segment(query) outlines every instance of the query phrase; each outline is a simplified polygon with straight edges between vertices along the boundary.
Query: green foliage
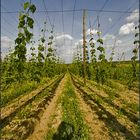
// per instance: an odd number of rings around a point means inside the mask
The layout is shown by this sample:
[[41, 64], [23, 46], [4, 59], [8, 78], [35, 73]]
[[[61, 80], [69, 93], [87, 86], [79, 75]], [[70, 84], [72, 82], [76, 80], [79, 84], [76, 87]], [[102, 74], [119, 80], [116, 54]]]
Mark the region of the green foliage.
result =
[[69, 67], [69, 69], [71, 72], [77, 74], [75, 75], [83, 76], [83, 67], [82, 58], [81, 51], [80, 50], [81, 46], [77, 46], [77, 51], [74, 57], [73, 62]]
[[25, 11], [29, 6], [30, 4], [31, 3], [28, 2], [24, 3], [24, 7], [23, 5]]
[[95, 53], [96, 53], [95, 47], [95, 43], [93, 43], [93, 37], [91, 36], [89, 41], [91, 49], [90, 48], [91, 58], [91, 62], [92, 64], [96, 62], [96, 57]]
[[36, 9], [36, 6], [34, 5], [30, 5], [30, 11], [33, 13], [35, 13]]
[[[28, 86], [28, 82], [35, 83], [40, 83], [44, 77], [53, 77], [56, 75], [63, 73], [67, 70], [66, 65], [62, 64], [61, 60], [55, 56], [55, 51], [50, 45], [48, 49], [48, 54], [45, 54], [46, 50], [46, 45], [45, 47], [46, 41], [45, 35], [46, 27], [46, 22], [44, 22], [44, 29], [41, 30], [42, 35], [39, 41], [40, 41], [38, 47], [38, 54], [35, 52], [37, 51], [35, 47], [36, 43], [33, 38], [33, 34], [32, 30], [34, 26], [34, 19], [30, 15], [35, 13], [36, 9], [35, 5], [28, 2], [26, 2], [23, 6], [23, 10], [19, 15], [19, 19], [18, 28], [19, 30], [17, 38], [15, 40], [15, 46], [14, 50], [11, 50], [7, 56], [6, 56], [2, 62], [2, 75], [1, 79], [2, 83], [2, 90], [5, 94], [3, 94], [3, 102], [2, 104], [9, 102], [9, 98], [11, 100], [24, 92], [26, 92], [26, 86]], [[51, 42], [51, 46], [52, 45], [54, 37], [53, 36], [53, 31], [51, 31], [51, 34], [49, 38], [49, 42]], [[15, 85], [14, 84], [19, 86], [22, 90], [18, 92], [18, 88], [12, 89], [11, 85]], [[31, 51], [29, 55], [30, 59], [27, 59], [27, 46], [29, 46]], [[25, 81], [27, 81], [27, 85], [25, 85]], [[23, 88], [20, 86], [24, 85]], [[5, 92], [9, 92], [9, 94], [8, 94]], [[29, 88], [32, 88], [32, 84], [31, 87]], [[48, 59], [45, 58], [48, 57]]]
[[140, 34], [138, 33], [136, 33], [135, 36], [136, 37]]
[[[129, 81], [128, 82], [129, 89], [131, 89], [134, 82], [136, 81], [137, 77], [137, 69], [136, 71], [137, 63], [136, 61], [138, 57], [138, 48], [140, 43], [139, 38], [138, 34], [139, 36], [139, 31], [136, 30], [135, 37], [135, 42], [134, 40], [135, 47], [132, 52], [133, 52], [133, 55], [131, 59], [132, 61], [132, 76], [131, 76]], [[140, 26], [136, 26], [135, 29], [138, 29], [139, 27]]]
[[15, 44], [16, 44], [14, 52], [15, 58], [14, 57], [17, 66], [15, 67], [18, 74], [16, 77], [19, 82], [21, 82], [21, 80], [25, 78], [23, 72], [24, 74], [25, 69], [26, 55], [26, 50], [27, 52], [26, 45], [31, 42], [30, 41], [33, 36], [33, 35], [29, 30], [33, 28], [34, 21], [29, 15], [30, 11], [32, 13], [34, 13], [36, 9], [35, 5], [32, 5], [28, 2], [26, 2], [23, 7], [24, 11], [25, 12], [20, 13], [19, 18], [19, 26], [18, 24], [19, 31], [18, 36], [15, 40]]
[[[136, 39], [134, 42], [135, 46], [136, 46], [133, 50], [133, 55], [131, 59], [132, 66], [128, 63], [122, 62], [116, 63], [118, 62], [113, 62], [114, 50], [115, 44], [114, 47], [112, 49], [111, 55], [108, 62], [105, 57], [105, 49], [103, 46], [103, 39], [101, 39], [101, 33], [99, 30], [97, 34], [98, 36], [97, 42], [96, 44], [93, 42], [94, 38], [92, 34], [90, 34], [89, 44], [90, 46], [90, 63], [88, 63], [86, 65], [86, 70], [87, 78], [95, 81], [98, 83], [105, 84], [109, 79], [113, 79], [118, 81], [128, 86], [130, 90], [131, 88], [135, 89], [137, 87], [136, 84], [138, 81], [138, 69], [139, 69], [137, 60], [138, 58], [138, 54], [139, 38], [139, 34], [138, 30], [139, 28], [139, 24], [135, 29], [137, 30], [135, 35]], [[83, 73], [82, 58], [79, 57], [79, 52], [77, 52], [77, 53], [74, 57], [73, 62], [69, 67], [70, 71], [76, 75], [83, 77]], [[96, 55], [96, 54], [97, 50], [99, 52], [98, 59]], [[87, 63], [88, 62], [88, 58], [85, 59], [87, 59]], [[86, 53], [87, 55], [87, 50]]]
[[97, 38], [97, 42], [103, 45], [103, 39], [99, 38], [98, 40]]
[[2, 98], [1, 101], [1, 106], [5, 106], [7, 103], [11, 102], [11, 101], [24, 93], [25, 95], [25, 93], [30, 91], [38, 87], [38, 84], [33, 81], [32, 82], [30, 81], [24, 81], [24, 83], [22, 83], [22, 87], [19, 83], [14, 84], [16, 83], [10, 85], [10, 86], [7, 90], [3, 91], [2, 97], [0, 98]]
[[139, 45], [140, 41], [139, 40], [135, 40], [134, 43], [135, 44], [137, 44], [138, 43]]
[[[72, 128], [71, 139], [74, 140], [83, 139], [87, 140], [89, 138], [88, 135], [88, 130], [83, 119], [83, 116], [79, 107], [79, 104], [77, 100], [76, 95], [72, 86], [72, 84], [70, 78], [69, 79], [68, 77], [67, 82], [65, 86], [65, 89], [62, 94], [64, 95], [61, 97], [61, 101], [63, 113], [62, 116], [63, 114], [63, 122], [67, 123], [65, 124], [71, 124], [68, 126], [72, 126], [73, 130]], [[68, 136], [67, 134], [67, 136], [63, 135], [66, 130], [67, 129], [70, 127], [66, 126], [66, 128], [60, 135], [60, 136], [62, 139]]]
[[[93, 38], [93, 34], [90, 34], [89, 44], [90, 46], [90, 54], [91, 58], [90, 56], [91, 63], [89, 63], [89, 56], [87, 48], [87, 45], [86, 48], [86, 70], [87, 78], [90, 79], [95, 80], [99, 83], [100, 83], [104, 84], [109, 74], [108, 73], [108, 69], [109, 65], [107, 64], [107, 60], [105, 58], [105, 50], [103, 46], [102, 47], [103, 43], [103, 39], [100, 38], [101, 33], [99, 30], [97, 34], [98, 36], [97, 42], [99, 45], [96, 49], [95, 44], [93, 41], [94, 40]], [[76, 57], [75, 57], [72, 65], [74, 65], [71, 68], [71, 72], [72, 72], [81, 76], [83, 76], [83, 68], [78, 64], [82, 63], [82, 60], [81, 62], [78, 58], [77, 60], [78, 56], [78, 52]], [[96, 51], [100, 51], [98, 52], [100, 53], [98, 58], [97, 60]], [[78, 74], [82, 71], [82, 75], [80, 74]], [[82, 68], [82, 70], [80, 69]]]
[[103, 52], [106, 50], [102, 47], [100, 46], [96, 49], [98, 50], [102, 53]]
[[98, 33], [98, 37], [97, 42], [99, 43], [99, 47], [98, 45], [97, 49], [100, 53], [98, 59], [99, 61], [98, 66], [96, 65], [97, 66], [96, 69], [96, 79], [97, 83], [105, 84], [103, 83], [105, 83], [108, 76], [107, 72], [107, 68], [108, 66], [107, 62], [105, 58], [105, 50], [102, 45], [103, 45], [103, 39], [100, 38], [101, 33], [102, 32]]

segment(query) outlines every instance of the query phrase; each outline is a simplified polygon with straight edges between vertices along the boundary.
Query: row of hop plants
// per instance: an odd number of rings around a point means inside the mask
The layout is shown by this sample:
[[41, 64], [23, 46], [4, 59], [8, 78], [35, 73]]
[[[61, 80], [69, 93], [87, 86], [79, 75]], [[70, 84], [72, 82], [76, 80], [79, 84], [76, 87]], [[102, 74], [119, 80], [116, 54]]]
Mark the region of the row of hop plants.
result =
[[[105, 50], [103, 46], [103, 39], [101, 37], [100, 25], [98, 22], [98, 31], [97, 33], [98, 37], [97, 42], [96, 40], [98, 46], [96, 48], [94, 41], [93, 35], [90, 31], [90, 38], [88, 42], [86, 42], [86, 78], [94, 80], [96, 80], [98, 84], [99, 83], [104, 84], [105, 81], [107, 77], [106, 71], [107, 61], [105, 58]], [[76, 64], [79, 69], [79, 71], [77, 71], [78, 75], [82, 76], [83, 75], [83, 71], [82, 60], [83, 62], [82, 56], [79, 51], [78, 53], [77, 51], [77, 53], [74, 58], [73, 65], [71, 67], [71, 71], [75, 73], [77, 73], [74, 71], [76, 71], [74, 67], [76, 67]], [[87, 44], [89, 44], [90, 50], [90, 61], [89, 58], [89, 53]], [[98, 50], [99, 54], [98, 58], [97, 59], [96, 53]], [[81, 48], [83, 47], [81, 46], [80, 46]], [[78, 73], [79, 72], [81, 73]]]
[[[37, 49], [38, 53], [35, 53], [36, 50], [35, 47], [36, 42], [34, 40], [33, 27], [34, 29], [34, 20], [31, 15], [34, 15], [36, 11], [36, 6], [33, 4], [29, 2], [25, 2], [23, 6], [23, 10], [19, 13], [19, 17], [18, 30], [19, 30], [17, 38], [15, 40], [15, 47], [5, 58], [2, 63], [2, 74], [3, 72], [2, 79], [3, 89], [5, 88], [4, 87], [11, 84], [12, 83], [17, 82], [21, 84], [22, 86], [22, 82], [26, 80], [37, 81], [35, 82], [40, 82], [41, 78], [44, 77], [53, 77], [58, 74], [62, 73], [66, 71], [66, 67], [65, 66], [62, 62], [60, 58], [56, 56], [56, 51], [57, 50], [53, 49], [54, 36], [53, 27], [49, 35], [49, 39], [47, 42], [45, 35], [47, 22], [44, 22], [44, 27], [41, 31], [41, 36], [39, 40], [38, 41], [38, 47]], [[31, 56], [28, 60], [27, 58], [27, 48], [29, 45], [31, 53], [30, 56]], [[46, 48], [47, 45], [47, 50]]]
[[130, 78], [129, 82], [128, 80], [128, 86], [130, 90], [131, 88], [138, 79], [139, 73], [137, 71], [137, 65], [138, 53], [140, 45], [140, 41], [139, 37], [140, 35], [139, 31], [140, 29], [140, 25], [136, 25], [138, 26], [135, 26], [135, 37], [134, 44], [135, 46], [132, 51], [133, 55], [131, 59], [132, 64], [131, 62], [132, 66], [132, 72]]
[[[90, 79], [96, 81], [97, 83], [104, 84], [109, 81], [107, 80], [110, 79], [116, 79], [114, 80], [121, 79], [121, 78], [119, 78], [126, 74], [125, 73], [129, 75], [126, 82], [129, 88], [131, 89], [131, 88], [138, 79], [137, 66], [138, 53], [139, 43], [140, 45], [139, 36], [139, 25], [135, 27], [136, 31], [135, 36], [134, 46], [135, 45], [134, 49], [132, 51], [133, 55], [131, 59], [131, 63], [129, 73], [124, 69], [129, 69], [125, 67], [121, 70], [117, 67], [117, 63], [114, 63], [113, 60], [114, 52], [114, 48], [113, 46], [112, 51], [109, 60], [106, 59], [105, 49], [103, 45], [104, 45], [103, 39], [101, 37], [100, 24], [98, 21], [98, 26], [97, 37], [98, 35], [96, 42], [98, 43], [94, 43], [95, 38], [94, 37], [91, 31], [90, 34], [90, 38], [87, 44], [90, 45], [87, 47], [86, 45], [86, 75], [87, 79]], [[70, 67], [71, 72], [72, 72], [80, 76], [83, 76], [83, 59], [81, 53], [81, 51], [77, 51], [77, 52], [73, 60], [73, 63]], [[82, 49], [83, 46], [77, 46]], [[90, 48], [90, 52], [89, 52], [88, 51], [88, 47]], [[89, 54], [90, 53], [90, 61], [89, 58]], [[97, 57], [97, 53], [99, 54]], [[125, 81], [126, 79], [123, 78]]]

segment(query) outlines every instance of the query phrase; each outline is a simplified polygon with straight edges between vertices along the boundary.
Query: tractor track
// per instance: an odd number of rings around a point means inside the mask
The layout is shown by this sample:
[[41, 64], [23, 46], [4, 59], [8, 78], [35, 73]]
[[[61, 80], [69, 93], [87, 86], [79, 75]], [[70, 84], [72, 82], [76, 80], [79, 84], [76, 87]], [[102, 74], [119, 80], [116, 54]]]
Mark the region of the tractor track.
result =
[[[43, 91], [48, 89], [48, 92], [54, 93], [54, 92], [62, 78], [65, 76], [63, 75], [59, 76], [56, 80], [55, 78], [51, 83], [40, 88], [35, 90], [28, 95], [25, 95], [25, 98], [24, 96], [18, 101], [11, 105], [9, 105], [5, 107], [4, 106], [1, 110], [1, 118], [0, 122], [1, 126], [1, 130], [3, 128], [11, 122], [12, 120], [21, 109], [25, 107], [30, 103], [34, 101], [35, 97], [36, 97], [43, 92]], [[48, 97], [47, 96], [45, 100], [47, 100], [53, 96], [52, 94], [49, 94]]]
[[[80, 84], [78, 84], [80, 83], [75, 80], [76, 78], [71, 75], [74, 86], [76, 87], [86, 104], [89, 105], [92, 110], [96, 112], [96, 113], [100, 118], [101, 114], [101, 113], [105, 114], [107, 118], [101, 118], [104, 122], [107, 127], [112, 129], [116, 131], [118, 136], [116, 137], [120, 137], [124, 139], [128, 139], [131, 138], [136, 140], [138, 139], [131, 131], [126, 128], [126, 126], [125, 126], [119, 122], [113, 114], [106, 110], [106, 108], [99, 103], [96, 99], [92, 97], [82, 88], [84, 86]], [[125, 132], [122, 132], [125, 134], [122, 134], [121, 130]]]
[[[114, 107], [116, 110], [120, 110], [121, 109], [121, 110], [122, 111], [124, 116], [126, 116], [129, 120], [135, 124], [137, 123], [138, 119], [138, 118], [135, 113], [135, 112], [132, 111], [134, 110], [129, 110], [128, 108], [129, 112], [122, 108], [121, 108], [120, 107], [120, 106], [114, 103], [105, 97], [102, 97], [104, 96], [97, 94], [99, 95], [96, 94], [96, 96], [97, 96], [103, 100], [109, 105]], [[75, 84], [76, 82], [79, 86], [83, 86], [83, 82], [82, 84], [81, 81], [78, 81], [80, 80], [76, 78], [78, 77], [74, 77], [78, 82], [75, 81]], [[96, 91], [89, 86], [86, 86], [92, 93], [98, 93]]]
[[57, 125], [56, 127], [58, 127], [61, 122], [61, 120], [58, 120], [62, 117], [61, 116], [60, 110], [59, 110], [57, 109], [59, 108], [60, 109], [60, 106], [58, 107], [58, 100], [61, 95], [62, 91], [63, 91], [64, 87], [67, 77], [67, 75], [65, 75], [63, 79], [60, 82], [58, 87], [56, 88], [54, 96], [48, 106], [43, 112], [43, 113], [40, 118], [40, 120], [36, 123], [33, 133], [30, 134], [27, 138], [27, 140], [43, 140], [44, 137], [45, 139], [45, 135], [49, 132], [49, 128], [50, 128], [49, 124], [53, 122], [50, 121], [52, 121], [51, 117], [55, 114], [55, 116], [57, 112], [58, 114], [58, 111], [59, 111], [59, 115], [60, 115], [58, 119], [57, 117], [58, 121], [58, 124], [56, 124], [56, 122], [55, 121], [55, 125]]

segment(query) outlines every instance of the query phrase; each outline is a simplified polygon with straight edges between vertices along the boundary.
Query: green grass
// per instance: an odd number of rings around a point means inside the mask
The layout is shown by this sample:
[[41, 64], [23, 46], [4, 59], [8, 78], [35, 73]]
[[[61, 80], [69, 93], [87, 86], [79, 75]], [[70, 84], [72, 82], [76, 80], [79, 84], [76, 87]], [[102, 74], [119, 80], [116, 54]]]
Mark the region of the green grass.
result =
[[[6, 90], [2, 92], [1, 101], [1, 107], [3, 107], [12, 102], [13, 102], [13, 100], [23, 94], [28, 94], [26, 93], [30, 92], [35, 89], [39, 87], [37, 86], [44, 85], [46, 83], [47, 83], [52, 79], [48, 78], [42, 78], [41, 82], [39, 83], [34, 82], [36, 81], [24, 81], [24, 82], [20, 84], [18, 83], [16, 83], [12, 85]], [[57, 77], [56, 75], [54, 78]]]
[[[17, 113], [18, 118], [22, 119], [26, 119], [32, 117], [30, 116], [34, 116], [35, 115], [33, 114], [37, 112], [33, 111], [35, 107], [34, 107], [32, 103], [29, 103], [28, 105], [19, 112], [18, 111], [18, 115]], [[34, 98], [33, 102], [35, 106], [39, 104], [45, 97], [49, 96], [51, 92], [49, 91], [52, 90], [53, 87], [54, 86], [50, 87], [46, 89], [39, 94]], [[58, 79], [54, 82], [58, 83], [60, 81]]]
[[[72, 135], [72, 139], [75, 140], [83, 140], [88, 139], [88, 135], [87, 133], [88, 131], [83, 119], [83, 116], [81, 112], [79, 107], [78, 100], [75, 93], [71, 82], [69, 78], [65, 86], [65, 91], [64, 89], [63, 95], [61, 99], [62, 108], [63, 112], [63, 122], [65, 122], [65, 123], [70, 125], [71, 123], [71, 127], [72, 125], [74, 129]], [[68, 128], [68, 125], [67, 126]]]
[[12, 100], [18, 97], [24, 93], [27, 92], [29, 92], [38, 87], [38, 84], [33, 81], [27, 81], [24, 83], [21, 84], [23, 85], [16, 83], [16, 84], [11, 86], [10, 88], [3, 92], [2, 91], [1, 102], [1, 107], [4, 107], [6, 105], [8, 105], [6, 104], [12, 101]]
[[84, 121], [84, 115], [81, 111], [80, 109], [78, 100], [74, 91], [71, 81], [69, 76], [65, 85], [64, 90], [62, 93], [62, 95], [59, 99], [59, 103], [61, 104], [62, 110], [62, 118], [61, 123], [58, 128], [57, 131], [53, 129], [52, 128], [45, 138], [45, 140], [70, 140], [89, 140], [88, 130], [89, 132], [89, 130], [87, 126]]

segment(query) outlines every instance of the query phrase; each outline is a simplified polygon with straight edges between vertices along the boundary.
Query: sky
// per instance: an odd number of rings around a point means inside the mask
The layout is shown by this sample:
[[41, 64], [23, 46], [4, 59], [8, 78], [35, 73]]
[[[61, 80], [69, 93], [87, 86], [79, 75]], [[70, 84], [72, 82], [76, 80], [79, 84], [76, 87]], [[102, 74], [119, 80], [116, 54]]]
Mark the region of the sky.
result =
[[[90, 30], [93, 34], [94, 41], [97, 39], [97, 16], [99, 16], [101, 35], [104, 41], [104, 47], [106, 51], [106, 58], [109, 58], [113, 47], [115, 53], [114, 60], [117, 60], [121, 58], [122, 54], [124, 54], [122, 58], [124, 60], [130, 60], [132, 56], [132, 51], [134, 47], [133, 43], [135, 38], [134, 39], [135, 32], [134, 27], [138, 24], [139, 14], [139, 0], [31, 0], [32, 3], [35, 4], [37, 9], [35, 14], [32, 16], [35, 20], [34, 27], [33, 31], [34, 35], [33, 39], [36, 41], [35, 47], [37, 51], [38, 40], [41, 34], [41, 30], [44, 26], [44, 22], [47, 22], [47, 31], [45, 35], [47, 41], [51, 30], [51, 25], [55, 26], [54, 27], [54, 35], [55, 39], [53, 45], [56, 50], [57, 55], [63, 59], [67, 63], [71, 63], [74, 55], [78, 49], [82, 49], [82, 33], [83, 27], [82, 23], [83, 13], [82, 9], [86, 9], [86, 38], [88, 42]], [[1, 46], [2, 58], [4, 58], [9, 51], [14, 48], [14, 40], [16, 39], [18, 31], [18, 12], [22, 10], [23, 3], [27, 0], [1, 0]], [[30, 43], [27, 47], [27, 57], [29, 57], [30, 51]], [[124, 10], [126, 12], [120, 12]], [[77, 11], [72, 11], [75, 9]], [[62, 9], [64, 11], [62, 14]], [[112, 12], [117, 11], [119, 12]]]

